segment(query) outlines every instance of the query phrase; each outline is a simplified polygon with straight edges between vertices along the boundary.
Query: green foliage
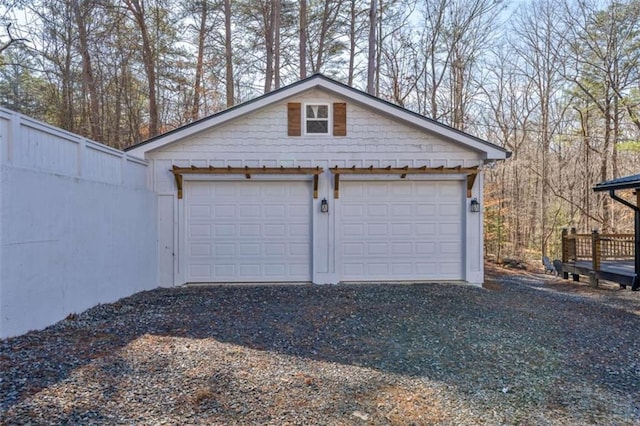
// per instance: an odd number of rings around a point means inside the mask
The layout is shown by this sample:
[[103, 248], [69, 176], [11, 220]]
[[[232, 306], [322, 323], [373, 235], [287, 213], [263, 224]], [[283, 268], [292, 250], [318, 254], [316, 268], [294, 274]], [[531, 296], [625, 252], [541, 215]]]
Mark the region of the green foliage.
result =
[[621, 142], [617, 144], [617, 150], [620, 152], [640, 152], [640, 141], [624, 141], [626, 142]]

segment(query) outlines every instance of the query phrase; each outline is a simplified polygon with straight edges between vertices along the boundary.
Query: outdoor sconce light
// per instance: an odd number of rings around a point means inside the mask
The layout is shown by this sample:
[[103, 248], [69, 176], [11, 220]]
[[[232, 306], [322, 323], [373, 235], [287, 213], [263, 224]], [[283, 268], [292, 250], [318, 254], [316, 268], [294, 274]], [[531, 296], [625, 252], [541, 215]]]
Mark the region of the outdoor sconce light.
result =
[[321, 202], [320, 209], [322, 213], [328, 213], [329, 209], [328, 203], [326, 199], [327, 198], [323, 198]]
[[471, 212], [476, 213], [480, 212], [480, 204], [476, 198], [473, 198], [470, 203], [470, 210]]

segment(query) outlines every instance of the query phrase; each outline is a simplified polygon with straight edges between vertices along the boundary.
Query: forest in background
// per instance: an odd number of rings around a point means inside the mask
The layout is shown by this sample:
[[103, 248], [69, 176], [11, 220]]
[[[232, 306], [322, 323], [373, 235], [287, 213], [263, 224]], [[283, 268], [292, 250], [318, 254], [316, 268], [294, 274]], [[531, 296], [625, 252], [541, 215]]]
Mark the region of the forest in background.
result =
[[513, 155], [507, 161], [486, 166], [484, 209], [485, 214], [486, 254], [499, 258], [540, 259], [541, 254], [559, 258], [561, 228], [576, 227], [579, 232], [633, 232], [633, 211], [592, 190], [594, 183], [640, 172], [640, 0], [181, 0], [0, 0], [0, 105], [120, 149], [276, 89], [317, 72], [508, 149]]

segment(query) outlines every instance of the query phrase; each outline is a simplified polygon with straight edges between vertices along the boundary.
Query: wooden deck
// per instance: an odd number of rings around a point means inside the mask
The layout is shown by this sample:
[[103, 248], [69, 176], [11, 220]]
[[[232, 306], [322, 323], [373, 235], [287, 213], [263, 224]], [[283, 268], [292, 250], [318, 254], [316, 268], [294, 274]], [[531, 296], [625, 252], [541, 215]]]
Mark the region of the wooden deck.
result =
[[589, 234], [578, 234], [574, 228], [569, 231], [563, 229], [562, 240], [562, 272], [565, 279], [572, 275], [574, 281], [579, 281], [580, 275], [587, 276], [593, 286], [597, 286], [600, 280], [613, 281], [624, 287], [634, 284], [635, 270], [635, 247], [633, 234], [601, 234], [596, 231]]
[[580, 275], [587, 276], [590, 278], [592, 285], [597, 286], [597, 283], [593, 280], [603, 280], [615, 282], [625, 286], [633, 284], [633, 279], [635, 275], [634, 268], [634, 260], [602, 261], [598, 271], [594, 270], [592, 261], [588, 260], [579, 260], [577, 261], [563, 263], [563, 275], [566, 280], [571, 274], [574, 280], [578, 281]]

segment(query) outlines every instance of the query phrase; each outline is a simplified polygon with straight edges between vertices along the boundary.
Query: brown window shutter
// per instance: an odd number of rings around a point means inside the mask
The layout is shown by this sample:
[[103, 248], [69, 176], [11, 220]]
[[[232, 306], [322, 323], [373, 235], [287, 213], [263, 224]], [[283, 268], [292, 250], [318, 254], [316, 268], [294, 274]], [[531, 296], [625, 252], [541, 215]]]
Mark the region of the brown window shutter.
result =
[[346, 136], [347, 134], [346, 116], [347, 112], [346, 103], [333, 103], [333, 136]]
[[301, 103], [288, 103], [288, 136], [301, 136]]

